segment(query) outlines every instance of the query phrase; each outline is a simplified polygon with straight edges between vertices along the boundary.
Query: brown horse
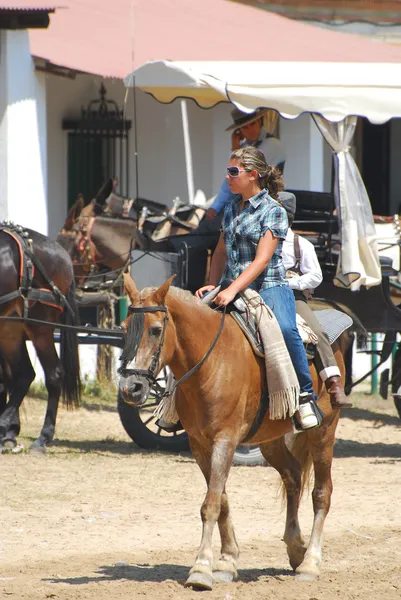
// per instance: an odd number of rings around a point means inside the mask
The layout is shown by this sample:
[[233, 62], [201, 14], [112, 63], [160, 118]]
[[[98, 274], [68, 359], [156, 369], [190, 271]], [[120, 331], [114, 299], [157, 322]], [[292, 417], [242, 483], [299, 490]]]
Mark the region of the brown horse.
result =
[[[176, 390], [176, 406], [180, 419], [187, 432], [193, 454], [206, 480], [207, 493], [201, 508], [203, 530], [200, 548], [186, 584], [201, 589], [211, 589], [214, 580], [231, 581], [237, 574], [236, 565], [239, 553], [230, 514], [225, 486], [236, 446], [248, 435], [257, 414], [264, 384], [265, 368], [262, 360], [255, 356], [249, 343], [233, 319], [227, 317], [220, 336], [209, 357]], [[322, 556], [323, 525], [329, 510], [332, 490], [331, 469], [336, 427], [340, 413], [331, 409], [329, 398], [313, 367], [311, 367], [315, 390], [319, 397], [319, 404], [326, 415], [322, 426], [294, 436], [292, 446], [286, 444], [284, 436], [292, 431], [291, 419], [270, 420], [267, 412], [260, 427], [246, 443], [259, 445], [266, 460], [280, 473], [287, 498], [287, 516], [284, 537], [291, 566], [301, 578], [311, 579], [319, 575]], [[132, 304], [131, 311], [123, 326], [126, 332], [119, 389], [124, 401], [139, 406], [145, 402], [153, 376], [163, 367], [169, 365], [177, 381], [198, 364], [208, 351], [216, 337], [222, 317], [188, 292], [170, 286], [171, 278], [157, 289], [148, 287], [139, 292], [129, 275], [125, 275], [125, 287]], [[305, 547], [298, 520], [298, 510], [301, 494], [313, 465], [315, 480], [313, 494], [314, 522], [309, 545]], [[213, 572], [212, 533], [217, 521], [221, 538], [221, 554]], [[342, 354], [337, 347], [334, 354], [344, 373]]]
[[40, 435], [31, 445], [31, 451], [44, 452], [53, 439], [60, 395], [67, 407], [78, 406], [80, 397], [80, 378], [77, 334], [73, 327], [62, 328], [60, 336], [60, 359], [57, 354], [53, 337], [55, 326], [48, 323], [62, 323], [67, 326], [76, 325], [77, 309], [75, 303], [75, 289], [71, 259], [61, 246], [35, 231], [27, 230], [10, 223], [2, 223], [0, 230], [0, 357], [1, 372], [0, 395], [0, 449], [16, 445], [16, 438], [20, 431], [19, 408], [35, 376], [26, 345], [27, 339], [32, 342], [44, 372], [48, 398], [44, 422]]

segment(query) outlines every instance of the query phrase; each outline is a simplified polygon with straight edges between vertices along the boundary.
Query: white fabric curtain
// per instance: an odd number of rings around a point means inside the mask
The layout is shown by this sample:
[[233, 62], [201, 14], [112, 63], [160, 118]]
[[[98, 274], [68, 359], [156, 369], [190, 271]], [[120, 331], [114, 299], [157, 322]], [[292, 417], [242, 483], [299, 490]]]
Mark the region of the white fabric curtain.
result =
[[340, 219], [341, 235], [341, 250], [334, 283], [339, 286], [348, 288], [356, 292], [362, 285], [369, 287], [380, 284], [381, 280], [381, 270], [377, 246], [375, 227], [369, 198], [358, 168], [350, 151], [350, 144], [352, 140], [357, 122], [357, 117], [349, 116], [335, 124], [316, 114], [312, 114], [315, 122], [325, 139], [332, 149], [335, 156], [335, 197]]

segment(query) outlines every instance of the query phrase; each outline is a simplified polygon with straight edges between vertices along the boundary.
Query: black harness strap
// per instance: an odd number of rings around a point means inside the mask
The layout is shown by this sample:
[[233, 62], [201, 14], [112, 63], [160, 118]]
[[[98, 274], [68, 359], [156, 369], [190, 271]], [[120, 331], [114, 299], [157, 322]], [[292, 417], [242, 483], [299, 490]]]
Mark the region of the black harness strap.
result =
[[256, 414], [253, 422], [247, 434], [244, 438], [241, 443], [242, 444], [249, 442], [259, 429], [263, 421], [269, 406], [269, 397], [266, 379], [262, 392], [257, 413]]
[[[20, 250], [21, 270], [21, 276], [20, 287], [16, 290], [0, 297], [0, 305], [22, 297], [24, 301], [24, 318], [27, 318], [29, 307], [29, 302], [40, 302], [50, 304], [67, 309], [72, 316], [75, 316], [74, 312], [66, 298], [51, 279], [49, 278], [43, 265], [40, 260], [34, 253], [31, 247], [32, 241], [29, 237], [29, 233], [19, 226], [9, 222], [2, 222], [0, 225], [0, 230], [10, 235], [19, 246]], [[50, 288], [49, 290], [32, 288], [33, 277], [33, 268], [34, 264], [45, 280]]]
[[224, 307], [221, 320], [219, 329], [215, 338], [210, 347], [204, 356], [196, 365], [174, 384], [172, 390], [167, 393], [162, 394], [166, 396], [172, 395], [181, 383], [182, 383], [186, 380], [194, 373], [199, 369], [209, 356], [214, 348], [220, 336], [223, 329], [226, 312], [226, 307]]

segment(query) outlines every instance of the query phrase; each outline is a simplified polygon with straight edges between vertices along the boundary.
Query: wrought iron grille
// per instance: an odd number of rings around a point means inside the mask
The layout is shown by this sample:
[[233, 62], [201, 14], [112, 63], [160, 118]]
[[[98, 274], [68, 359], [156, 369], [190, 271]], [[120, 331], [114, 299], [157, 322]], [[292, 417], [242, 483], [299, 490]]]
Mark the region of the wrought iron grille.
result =
[[107, 178], [118, 178], [118, 194], [129, 197], [129, 140], [128, 133], [131, 127], [131, 121], [124, 119], [123, 111], [114, 100], [106, 98], [106, 89], [102, 83], [99, 92], [99, 98], [90, 101], [85, 109], [82, 107], [80, 120], [64, 119], [62, 125], [64, 130], [68, 132], [68, 209], [75, 201], [78, 194], [82, 194], [86, 202], [90, 201], [95, 195]]

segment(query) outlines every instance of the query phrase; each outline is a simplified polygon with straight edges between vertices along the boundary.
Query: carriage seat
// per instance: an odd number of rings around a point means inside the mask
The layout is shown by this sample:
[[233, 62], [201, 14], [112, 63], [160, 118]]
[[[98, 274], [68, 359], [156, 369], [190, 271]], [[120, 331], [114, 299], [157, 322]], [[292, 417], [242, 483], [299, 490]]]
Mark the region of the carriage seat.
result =
[[392, 258], [387, 256], [379, 255], [379, 257], [381, 268], [382, 276], [387, 277], [397, 276], [397, 272], [393, 267], [393, 262]]
[[289, 189], [285, 191], [293, 193], [296, 198], [296, 215], [294, 223], [294, 228], [300, 231], [307, 231], [311, 232], [332, 234], [339, 232], [338, 217], [334, 214], [336, 206], [333, 193], [327, 192], [318, 192], [306, 190], [299, 190]]

